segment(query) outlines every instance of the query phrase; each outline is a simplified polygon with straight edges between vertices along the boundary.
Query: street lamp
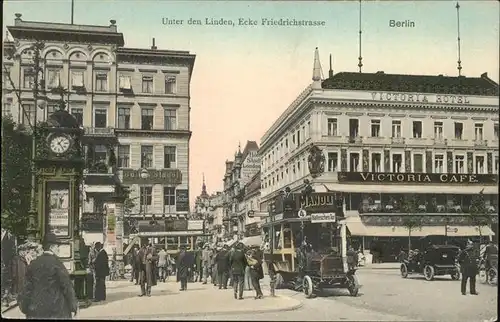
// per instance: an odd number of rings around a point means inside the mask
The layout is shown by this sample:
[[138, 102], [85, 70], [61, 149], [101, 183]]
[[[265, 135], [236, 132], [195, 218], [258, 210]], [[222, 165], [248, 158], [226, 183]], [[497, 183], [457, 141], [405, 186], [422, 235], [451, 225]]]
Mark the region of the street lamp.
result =
[[[41, 52], [45, 46], [43, 42], [37, 41], [24, 51], [33, 51], [33, 65], [32, 69], [34, 78], [33, 89], [33, 98], [35, 103], [33, 124], [32, 125], [29, 116], [28, 121], [32, 129], [31, 169], [31, 181], [30, 204], [30, 208], [28, 212], [28, 225], [27, 230], [28, 236], [28, 240], [34, 242], [37, 238], [37, 217], [38, 213], [36, 207], [36, 165], [35, 163], [37, 139], [36, 141], [37, 131], [37, 112], [38, 108], [45, 108], [47, 99], [45, 93], [45, 84], [43, 78], [43, 72]], [[17, 97], [19, 105], [25, 116], [28, 116], [26, 112], [23, 108], [22, 99], [20, 94], [20, 90], [16, 89], [15, 86], [5, 65], [4, 68], [8, 79]], [[12, 59], [16, 52], [15, 47], [6, 48], [7, 59]]]

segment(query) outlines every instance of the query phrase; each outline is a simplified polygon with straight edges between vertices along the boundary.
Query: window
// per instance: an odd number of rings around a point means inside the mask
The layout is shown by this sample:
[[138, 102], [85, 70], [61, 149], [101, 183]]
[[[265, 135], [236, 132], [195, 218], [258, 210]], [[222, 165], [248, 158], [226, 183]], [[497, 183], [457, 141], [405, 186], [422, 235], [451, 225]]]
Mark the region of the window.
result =
[[7, 116], [11, 115], [12, 111], [12, 98], [7, 98], [5, 102], [3, 103], [2, 116]]
[[400, 154], [393, 154], [392, 157], [392, 172], [394, 173], [398, 173], [402, 172], [402, 155]]
[[372, 156], [372, 172], [381, 172], [381, 154], [379, 153], [373, 153]]
[[123, 129], [129, 129], [130, 127], [130, 108], [120, 107], [118, 109], [118, 128]]
[[167, 186], [163, 187], [163, 203], [165, 208], [165, 212], [175, 212], [175, 209], [170, 208], [175, 205], [176, 198], [175, 193], [175, 187], [165, 187]]
[[101, 92], [107, 91], [108, 83], [108, 77], [107, 73], [103, 72], [97, 72], [96, 75], [96, 91], [103, 91]]
[[141, 211], [142, 213], [146, 213], [148, 209], [149, 208], [147, 207], [152, 205], [152, 187], [150, 186], [141, 186], [140, 189], [140, 205]]
[[475, 139], [476, 141], [480, 141], [483, 140], [483, 124], [479, 123], [476, 123], [475, 126]]
[[71, 83], [73, 88], [79, 88], [84, 87], [84, 72], [82, 71], [72, 71], [71, 76]]
[[288, 138], [286, 138], [285, 141], [285, 146], [288, 150]]
[[350, 156], [350, 172], [359, 172], [359, 153], [351, 153]]
[[58, 105], [54, 104], [48, 104], [46, 108], [47, 110], [47, 118], [49, 118], [57, 109], [58, 111]]
[[293, 134], [292, 137], [292, 143], [295, 144], [296, 142], [295, 138], [295, 134]]
[[338, 158], [338, 153], [334, 152], [329, 152], [328, 155], [328, 171], [331, 172], [335, 171], [337, 170]]
[[97, 162], [107, 163], [108, 151], [107, 147], [104, 145], [95, 145], [94, 148], [94, 162], [99, 163]]
[[60, 70], [58, 69], [51, 69], [47, 70], [47, 88], [50, 89], [56, 88], [60, 86]]
[[72, 108], [71, 111], [71, 113], [75, 118], [80, 126], [84, 125], [83, 124], [83, 108]]
[[399, 120], [393, 120], [392, 123], [392, 137], [395, 138], [401, 138], [401, 121]]
[[443, 122], [434, 122], [434, 137], [437, 139], [442, 139], [443, 137]]
[[165, 109], [164, 112], [164, 129], [167, 130], [175, 130], [177, 127], [177, 121], [176, 114], [177, 114], [175, 109]]
[[425, 172], [423, 170], [424, 165], [423, 162], [423, 155], [421, 154], [414, 154], [413, 157], [413, 172], [416, 173], [421, 173]]
[[129, 76], [119, 76], [119, 88], [123, 90], [130, 90], [132, 89], [131, 84], [131, 77]]
[[495, 160], [494, 167], [495, 165], [494, 172], [494, 173], [498, 174], [499, 172], [499, 157], [497, 156], [495, 156]]
[[357, 137], [359, 133], [359, 123], [358, 119], [350, 119], [349, 122], [349, 136], [352, 138]]
[[494, 139], [497, 140], [499, 139], [499, 123], [495, 123], [494, 126]]
[[413, 138], [422, 138], [422, 122], [420, 121], [413, 121]]
[[23, 72], [23, 87], [32, 89], [35, 81], [35, 75], [32, 69], [30, 68], [25, 68]]
[[465, 159], [463, 155], [456, 155], [455, 158], [455, 173], [465, 173], [464, 162], [465, 164], [464, 159]]
[[154, 109], [144, 108], [142, 109], [141, 110], [141, 129], [144, 130], [151, 130], [153, 129], [153, 125]]
[[130, 146], [128, 145], [119, 145], [118, 148], [118, 167], [121, 168], [129, 168], [130, 166]]
[[463, 133], [463, 124], [459, 122], [455, 122], [454, 126], [455, 128], [455, 139], [460, 140], [462, 139]]
[[483, 174], [485, 170], [484, 163], [485, 165], [485, 161], [484, 156], [476, 156], [475, 169], [475, 173], [478, 174]]
[[380, 135], [380, 120], [372, 120], [371, 123], [371, 136], [374, 137], [379, 137]]
[[27, 125], [29, 124], [34, 125], [35, 117], [35, 105], [33, 104], [22, 104], [22, 107], [23, 111], [21, 111], [23, 116], [22, 118], [23, 122], [23, 124]]
[[153, 77], [151, 76], [143, 76], [142, 79], [142, 92], [145, 93], [152, 93], [153, 91]]
[[168, 94], [172, 94], [176, 93], [176, 76], [168, 75], [165, 78], [165, 93]]
[[95, 109], [94, 114], [94, 127], [97, 128], [106, 128], [107, 126], [107, 109]]
[[300, 130], [298, 130], [297, 133], [297, 146], [300, 146], [301, 142]]
[[165, 146], [164, 149], [164, 168], [175, 168], [176, 166], [176, 147], [174, 146]]
[[152, 168], [153, 166], [153, 146], [141, 146], [141, 167], [144, 168]]
[[444, 155], [440, 155], [436, 154], [434, 157], [434, 173], [444, 173]]

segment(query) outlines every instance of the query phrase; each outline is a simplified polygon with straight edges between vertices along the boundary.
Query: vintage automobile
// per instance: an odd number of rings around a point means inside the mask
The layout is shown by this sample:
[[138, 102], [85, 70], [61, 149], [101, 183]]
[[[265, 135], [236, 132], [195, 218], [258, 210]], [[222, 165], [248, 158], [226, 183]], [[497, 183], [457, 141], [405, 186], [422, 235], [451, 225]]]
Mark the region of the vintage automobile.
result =
[[453, 245], [431, 245], [426, 248], [425, 251], [419, 253], [404, 260], [400, 267], [401, 275], [403, 278], [407, 278], [409, 274], [423, 274], [427, 281], [432, 281], [435, 276], [450, 275], [453, 280], [458, 280], [460, 277], [460, 270], [456, 263], [456, 261], [460, 248]]

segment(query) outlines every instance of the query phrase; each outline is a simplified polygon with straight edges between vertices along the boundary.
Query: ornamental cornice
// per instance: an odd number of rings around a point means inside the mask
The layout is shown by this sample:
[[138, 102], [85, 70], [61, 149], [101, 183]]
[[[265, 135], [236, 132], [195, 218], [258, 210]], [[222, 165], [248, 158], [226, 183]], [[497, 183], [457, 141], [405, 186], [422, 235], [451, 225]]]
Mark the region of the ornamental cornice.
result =
[[433, 110], [454, 111], [458, 111], [465, 112], [463, 111], [480, 112], [478, 111], [487, 112], [494, 112], [498, 111], [499, 107], [498, 105], [490, 105], [472, 106], [436, 104], [430, 103], [422, 104], [395, 102], [396, 103], [376, 102], [370, 102], [350, 100], [341, 100], [319, 99], [311, 99], [309, 102], [316, 105], [341, 105], [345, 107], [368, 107], [391, 108], [395, 108], [402, 109], [407, 108], [409, 109], [417, 107], [423, 110]]

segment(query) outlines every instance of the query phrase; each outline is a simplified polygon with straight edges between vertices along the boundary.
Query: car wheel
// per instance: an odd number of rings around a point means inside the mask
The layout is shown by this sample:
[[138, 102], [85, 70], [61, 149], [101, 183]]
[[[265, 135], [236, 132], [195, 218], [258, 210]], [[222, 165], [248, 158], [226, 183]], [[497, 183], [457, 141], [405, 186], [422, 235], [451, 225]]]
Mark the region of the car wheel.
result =
[[311, 298], [313, 295], [313, 283], [311, 277], [307, 275], [305, 275], [303, 279], [303, 291], [306, 298]]
[[408, 269], [406, 265], [407, 264], [401, 264], [400, 270], [402, 278], [407, 278], [408, 274]]
[[359, 289], [359, 283], [356, 275], [350, 275], [346, 278], [348, 278], [348, 290], [351, 296], [355, 297], [358, 295]]
[[498, 273], [496, 268], [490, 268], [487, 273], [488, 283], [488, 284], [493, 285], [497, 285], [497, 281]]
[[424, 268], [424, 276], [427, 281], [432, 281], [434, 277], [435, 272], [433, 267], [429, 265], [426, 265]]

